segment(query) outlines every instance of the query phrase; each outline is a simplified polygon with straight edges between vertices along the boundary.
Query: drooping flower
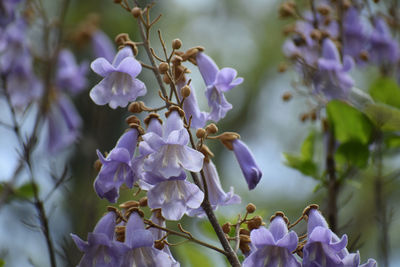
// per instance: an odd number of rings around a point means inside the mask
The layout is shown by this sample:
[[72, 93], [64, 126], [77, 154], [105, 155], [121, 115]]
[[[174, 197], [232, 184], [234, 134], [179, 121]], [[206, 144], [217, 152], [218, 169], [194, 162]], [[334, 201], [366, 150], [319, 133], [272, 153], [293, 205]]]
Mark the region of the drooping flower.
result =
[[297, 234], [293, 231], [288, 232], [287, 224], [281, 216], [277, 216], [272, 220], [268, 230], [262, 226], [258, 229], [252, 230], [250, 236], [251, 241], [255, 248], [243, 263], [243, 267], [270, 267], [281, 266], [300, 267], [301, 265], [297, 260], [292, 253], [296, 248], [298, 243], [298, 239]]
[[393, 38], [387, 25], [383, 18], [378, 17], [374, 19], [374, 29], [370, 37], [370, 46], [369, 53], [371, 61], [377, 64], [388, 63], [394, 63], [398, 61], [399, 57], [399, 46], [396, 40]]
[[65, 49], [59, 52], [58, 63], [56, 75], [56, 83], [59, 88], [67, 91], [73, 94], [79, 93], [86, 87], [87, 81], [85, 76], [88, 70], [88, 66], [86, 62], [84, 62], [79, 65], [77, 63], [74, 56], [70, 50]]
[[50, 110], [47, 115], [48, 123], [48, 149], [50, 153], [54, 153], [70, 145], [76, 141], [79, 136], [79, 129], [82, 123], [81, 119], [73, 104], [66, 95], [60, 94], [57, 98], [52, 104]]
[[141, 64], [134, 58], [132, 49], [128, 46], [120, 50], [117, 54], [112, 64], [104, 58], [99, 58], [92, 62], [91, 67], [93, 71], [103, 77], [103, 80], [94, 87], [90, 92], [90, 97], [96, 104], [101, 105], [109, 104], [110, 107], [114, 109], [118, 107], [126, 107], [130, 101], [135, 101], [137, 97], [145, 95], [147, 90], [143, 82], [135, 78], [142, 70]]
[[126, 225], [125, 232], [125, 244], [128, 249], [123, 257], [123, 261], [121, 266], [126, 267], [130, 266], [151, 267], [171, 267], [176, 266], [167, 253], [164, 252], [153, 247], [154, 242], [154, 238], [152, 234], [149, 230], [145, 230], [144, 224], [142, 220], [138, 214], [134, 212], [130, 216]]
[[[360, 266], [360, 259], [359, 253], [349, 253], [346, 247], [347, 243], [347, 236], [343, 235], [341, 239], [334, 233], [330, 230], [326, 221], [317, 209], [311, 208], [308, 213], [308, 220], [307, 233], [308, 239], [303, 249], [303, 267], [325, 266], [328, 267], [356, 267]], [[377, 263], [371, 259], [366, 264], [361, 266], [373, 266]]]
[[131, 129], [124, 133], [118, 141], [116, 146], [105, 159], [99, 151], [97, 151], [99, 158], [102, 163], [102, 167], [94, 183], [95, 190], [100, 197], [115, 203], [118, 198], [121, 185], [125, 183], [130, 189], [138, 179], [138, 177], [132, 166], [132, 160], [137, 143], [138, 133], [137, 129]]
[[248, 185], [249, 190], [254, 189], [259, 182], [262, 176], [262, 172], [258, 166], [252, 153], [248, 147], [240, 139], [235, 139], [232, 143], [234, 153], [241, 169], [246, 181]]
[[341, 63], [339, 53], [334, 43], [330, 39], [326, 39], [323, 41], [322, 52], [322, 57], [318, 61], [318, 70], [314, 77], [313, 81], [316, 92], [324, 94], [328, 99], [346, 99], [354, 83], [352, 78], [348, 73], [354, 65], [353, 59], [349, 56], [345, 55], [343, 59], [343, 64]]
[[3, 0], [1, 1], [0, 2], [0, 27], [4, 27], [9, 23], [15, 19], [16, 11], [17, 5], [23, 0]]
[[360, 15], [356, 8], [352, 7], [346, 11], [344, 15], [343, 24], [343, 54], [351, 56], [358, 62], [360, 61], [360, 53], [367, 48], [368, 40], [369, 37], [366, 32], [362, 22], [361, 23]]
[[[202, 112], [199, 108], [195, 93], [194, 87], [190, 85], [191, 92], [189, 96], [185, 98], [183, 105], [183, 109], [185, 112], [186, 120], [187, 118], [188, 122], [191, 117], [191, 127], [196, 128], [201, 128], [205, 125], [208, 116], [206, 112]], [[181, 88], [186, 84], [182, 82], [181, 82], [177, 84], [178, 93], [181, 100], [182, 100], [181, 92]]]
[[180, 178], [175, 179], [171, 179], [157, 183], [154, 187], [149, 190], [147, 194], [148, 198], [148, 204], [150, 208], [154, 209], [161, 208], [163, 217], [164, 217], [168, 220], [180, 220], [184, 214], [189, 212], [190, 210], [199, 208], [204, 198], [204, 194], [196, 185], [189, 182]]
[[208, 116], [208, 120], [212, 120], [216, 122], [225, 117], [226, 113], [231, 109], [232, 109], [232, 105], [225, 99], [224, 93], [230, 90], [243, 82], [243, 78], [236, 78], [237, 74], [236, 70], [232, 68], [224, 68], [220, 70], [212, 59], [204, 53], [201, 52], [196, 55], [196, 61], [200, 72], [206, 85], [206, 95], [208, 102], [208, 104], [211, 110]]
[[165, 178], [179, 176], [184, 169], [193, 172], [199, 172], [201, 169], [204, 156], [199, 152], [187, 146], [189, 140], [189, 136], [186, 129], [184, 128], [182, 119], [177, 111], [171, 111], [164, 126], [162, 136], [154, 132], [149, 132], [142, 136], [143, 140], [140, 144], [140, 152], [146, 156], [143, 167], [145, 171], [154, 173], [156, 175], [160, 175]]
[[114, 267], [121, 266], [122, 260], [122, 256], [127, 250], [126, 246], [122, 243], [114, 241], [114, 231], [116, 223], [116, 216], [114, 212], [110, 212], [103, 216], [97, 224], [93, 232], [88, 234], [88, 241], [84, 241], [74, 234], [70, 234], [79, 250], [85, 253], [77, 267]]

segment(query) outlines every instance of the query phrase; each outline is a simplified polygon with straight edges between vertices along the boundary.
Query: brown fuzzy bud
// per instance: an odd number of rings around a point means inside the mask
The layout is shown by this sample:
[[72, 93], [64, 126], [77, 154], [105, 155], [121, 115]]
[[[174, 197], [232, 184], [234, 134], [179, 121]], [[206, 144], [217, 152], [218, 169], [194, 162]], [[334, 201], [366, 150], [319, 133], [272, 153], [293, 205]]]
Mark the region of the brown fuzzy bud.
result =
[[133, 123], [136, 124], [140, 125], [141, 122], [140, 122], [139, 118], [134, 115], [132, 115], [128, 116], [125, 120], [125, 121], [128, 125]]
[[130, 36], [126, 33], [122, 33], [118, 34], [115, 38], [115, 43], [119, 46], [124, 45], [124, 43], [130, 40], [129, 37]]
[[239, 235], [240, 239], [240, 242], [247, 243], [251, 243], [251, 240], [249, 235], [245, 235], [241, 234]]
[[249, 203], [246, 207], [246, 210], [249, 214], [254, 213], [255, 209], [256, 211], [256, 207], [253, 203]]
[[313, 40], [319, 41], [321, 38], [322, 34], [320, 30], [315, 29], [311, 31], [310, 36]]
[[349, 0], [343, 0], [342, 5], [343, 9], [345, 10], [349, 9], [352, 5], [351, 1]]
[[180, 49], [182, 45], [182, 41], [179, 39], [174, 39], [172, 42], [172, 47], [175, 51], [176, 50]]
[[309, 211], [312, 209], [317, 209], [318, 211], [319, 207], [317, 204], [312, 204], [308, 206], [304, 209], [302, 214], [304, 215], [302, 216], [308, 216]]
[[138, 7], [134, 7], [133, 9], [132, 7], [131, 14], [134, 16], [132, 17], [138, 18], [141, 14], [142, 10]]
[[127, 201], [119, 205], [120, 208], [122, 209], [126, 209], [126, 210], [131, 208], [134, 207], [139, 207], [139, 203], [138, 201], [130, 200], [131, 201]]
[[284, 101], [288, 101], [292, 99], [293, 96], [292, 95], [290, 92], [285, 92], [282, 96], [282, 100]]
[[186, 98], [190, 95], [191, 91], [190, 87], [187, 85], [185, 85], [185, 86], [181, 88], [181, 94], [183, 98]]
[[330, 14], [331, 10], [331, 8], [327, 5], [319, 5], [317, 8], [317, 10], [321, 15], [325, 16]]
[[241, 235], [245, 235], [250, 236], [250, 231], [246, 229], [242, 228], [240, 228], [239, 233]]
[[309, 114], [307, 113], [305, 113], [301, 115], [300, 118], [301, 122], [306, 122], [309, 118]]
[[146, 207], [148, 202], [148, 201], [147, 197], [142, 197], [139, 201], [139, 205], [142, 207]]
[[165, 243], [164, 242], [160, 240], [156, 240], [154, 243], [154, 247], [159, 250], [161, 250], [165, 247]]
[[180, 65], [183, 60], [182, 57], [175, 55], [172, 59], [171, 61], [173, 65], [178, 66], [176, 65]]
[[249, 243], [243, 243], [241, 241], [239, 247], [243, 254], [247, 254], [249, 253], [251, 249], [249, 245], [247, 244]]
[[128, 111], [130, 111], [132, 113], [140, 113], [145, 110], [147, 109], [143, 109], [144, 103], [141, 101], [138, 101], [130, 103], [128, 107]]
[[99, 172], [102, 166], [102, 164], [100, 160], [98, 159], [94, 162], [93, 167], [97, 172]]
[[172, 113], [170, 112], [176, 111], [178, 112], [181, 118], [183, 118], [185, 115], [185, 113], [180, 107], [176, 106], [170, 106], [168, 110], [165, 114], [166, 118], [167, 117]]
[[223, 144], [227, 149], [232, 150], [233, 150], [233, 146], [232, 142], [235, 140], [240, 138], [240, 135], [234, 132], [225, 132], [218, 136], [218, 138]]
[[281, 18], [286, 18], [291, 17], [296, 15], [296, 6], [294, 2], [286, 2], [282, 4], [279, 9], [279, 14]]
[[231, 230], [231, 224], [229, 222], [225, 223], [223, 226], [222, 224], [222, 229], [225, 234], [229, 234]]
[[218, 128], [214, 123], [210, 123], [212, 124], [207, 125], [205, 129], [208, 134], [216, 134], [218, 132]]
[[262, 224], [262, 218], [260, 216], [256, 216], [254, 217], [250, 220], [247, 223], [248, 228], [250, 231], [254, 229], [258, 229]]
[[170, 84], [171, 82], [171, 80], [167, 74], [166, 73], [163, 77], [163, 81], [167, 84]]
[[204, 138], [206, 134], [206, 130], [202, 128], [198, 128], [200, 129], [197, 129], [196, 133], [196, 137], [199, 138]]
[[294, 32], [295, 32], [296, 28], [296, 25], [294, 24], [290, 24], [285, 26], [284, 27], [282, 31], [283, 35], [287, 36], [288, 35]]
[[278, 72], [282, 73], [286, 71], [288, 67], [286, 63], [285, 62], [281, 62], [278, 66]]
[[160, 118], [159, 114], [155, 113], [150, 113], [144, 120], [145, 125], [148, 126], [150, 122], [151, 119], [157, 119], [162, 125], [162, 120]]
[[317, 117], [317, 113], [316, 110], [312, 110], [310, 114], [310, 117], [312, 121], [316, 121]]
[[360, 59], [364, 61], [368, 61], [369, 59], [369, 55], [367, 51], [366, 50], [362, 50], [364, 51], [361, 51], [359, 55]]
[[160, 64], [158, 68], [160, 73], [163, 74], [164, 74], [168, 71], [169, 67], [168, 63], [164, 62], [160, 63]]

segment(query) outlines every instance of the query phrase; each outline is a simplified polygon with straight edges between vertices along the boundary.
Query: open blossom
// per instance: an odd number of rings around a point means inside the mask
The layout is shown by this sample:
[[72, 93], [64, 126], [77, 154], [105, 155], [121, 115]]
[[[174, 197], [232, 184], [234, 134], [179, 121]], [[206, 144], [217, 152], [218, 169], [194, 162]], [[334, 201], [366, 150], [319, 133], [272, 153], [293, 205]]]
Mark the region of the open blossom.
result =
[[246, 181], [248, 185], [249, 190], [254, 189], [259, 182], [262, 176], [262, 173], [256, 162], [254, 157], [249, 148], [239, 139], [235, 139], [232, 143], [233, 147], [233, 151], [239, 164]]
[[126, 107], [130, 101], [135, 101], [137, 97], [145, 95], [147, 91], [144, 83], [137, 79], [136, 80], [137, 75], [141, 72], [142, 68], [141, 64], [134, 58], [132, 49], [128, 46], [120, 50], [117, 54], [112, 64], [104, 58], [99, 58], [92, 62], [91, 67], [93, 71], [103, 77], [103, 80], [94, 87], [90, 92], [90, 97], [96, 104], [101, 105], [109, 104], [110, 107], [114, 109], [118, 107]]
[[130, 216], [126, 225], [125, 236], [125, 241], [124, 243], [128, 249], [125, 251], [127, 251], [123, 257], [122, 267], [134, 266], [147, 267], [177, 267], [176, 262], [173, 261], [168, 254], [163, 251], [157, 249], [153, 247], [154, 241], [153, 233], [148, 230], [145, 230], [144, 224], [142, 220], [138, 214], [134, 212]]
[[339, 53], [334, 43], [330, 39], [326, 39], [323, 41], [322, 52], [322, 57], [318, 61], [318, 70], [313, 80], [315, 91], [319, 93], [323, 93], [328, 99], [346, 99], [354, 83], [352, 78], [348, 73], [354, 65], [354, 62], [352, 58], [346, 55], [343, 59], [343, 64], [341, 63]]
[[252, 251], [250, 255], [247, 257], [243, 263], [243, 267], [276, 267], [274, 266], [300, 267], [301, 265], [291, 252], [296, 249], [298, 242], [297, 234], [293, 231], [288, 232], [287, 224], [281, 216], [277, 216], [272, 220], [268, 230], [262, 226], [258, 229], [252, 230], [250, 236], [252, 244], [256, 249]]
[[124, 133], [118, 141], [116, 146], [105, 159], [99, 151], [98, 154], [99, 158], [103, 165], [94, 183], [95, 190], [101, 198], [105, 198], [111, 202], [116, 202], [119, 195], [119, 189], [124, 182], [131, 189], [134, 183], [134, 182], [138, 180], [138, 176], [132, 167], [132, 159], [136, 146], [138, 135], [137, 129], [131, 129]]
[[116, 223], [116, 216], [114, 212], [110, 212], [103, 216], [97, 224], [93, 232], [88, 234], [88, 241], [81, 240], [78, 236], [71, 234], [71, 236], [79, 250], [85, 253], [77, 267], [96, 267], [100, 266], [107, 267], [116, 267], [121, 266], [122, 256], [127, 250], [123, 243], [114, 241], [114, 231]]
[[307, 231], [308, 239], [303, 249], [303, 267], [325, 266], [330, 267], [356, 267], [361, 266], [366, 267], [371, 267], [376, 266], [376, 262], [370, 258], [367, 263], [360, 265], [360, 258], [359, 253], [349, 253], [346, 247], [347, 243], [347, 237], [345, 234], [340, 240], [337, 235], [330, 230], [326, 221], [317, 209], [311, 208], [308, 214], [308, 224]]
[[84, 62], [79, 65], [77, 63], [74, 56], [71, 51], [65, 49], [60, 51], [58, 59], [58, 66], [56, 76], [56, 82], [58, 87], [67, 91], [73, 94], [79, 93], [81, 91], [86, 88], [87, 81], [85, 76], [88, 70], [88, 66], [86, 62]]
[[169, 115], [163, 129], [162, 135], [156, 133], [151, 131], [142, 136], [143, 140], [140, 144], [140, 152], [146, 156], [143, 167], [145, 171], [160, 175], [165, 178], [173, 177], [181, 175], [182, 171], [186, 170], [194, 172], [198, 172], [201, 170], [204, 156], [199, 152], [187, 146], [189, 140], [189, 136], [186, 129], [184, 128], [182, 119], [177, 111], [172, 111]]
[[206, 95], [208, 102], [208, 104], [211, 110], [208, 116], [208, 120], [212, 120], [216, 122], [225, 117], [226, 113], [231, 109], [232, 109], [232, 105], [225, 99], [224, 93], [230, 90], [243, 82], [243, 78], [236, 78], [237, 74], [236, 70], [232, 68], [224, 68], [220, 70], [218, 68], [214, 61], [204, 53], [201, 52], [197, 54], [196, 59], [197, 65], [206, 85]]

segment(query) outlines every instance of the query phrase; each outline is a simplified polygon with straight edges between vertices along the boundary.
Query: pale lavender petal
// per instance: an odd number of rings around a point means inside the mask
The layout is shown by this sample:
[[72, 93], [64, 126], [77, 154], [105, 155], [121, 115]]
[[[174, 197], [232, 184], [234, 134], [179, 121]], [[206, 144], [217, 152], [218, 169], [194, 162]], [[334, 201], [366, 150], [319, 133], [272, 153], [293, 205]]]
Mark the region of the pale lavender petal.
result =
[[110, 39], [103, 31], [99, 30], [98, 30], [92, 34], [92, 45], [94, 53], [96, 57], [102, 57], [106, 59], [107, 61], [111, 62], [113, 59], [116, 53], [115, 48], [113, 43]]
[[113, 66], [116, 67], [123, 61], [121, 60], [123, 60], [128, 57], [132, 57], [134, 56], [131, 48], [132, 47], [126, 46], [125, 47], [118, 51], [118, 52], [112, 63]]
[[90, 66], [93, 71], [103, 77], [105, 77], [111, 73], [112, 72], [116, 71], [114, 67], [107, 61], [107, 59], [100, 57], [102, 58], [98, 58], [92, 62]]
[[217, 66], [213, 60], [208, 56], [205, 54], [201, 52], [199, 52], [196, 57], [196, 59], [197, 65], [202, 76], [205, 82], [206, 86], [210, 86], [211, 85], [215, 82], [217, 74], [219, 70]]

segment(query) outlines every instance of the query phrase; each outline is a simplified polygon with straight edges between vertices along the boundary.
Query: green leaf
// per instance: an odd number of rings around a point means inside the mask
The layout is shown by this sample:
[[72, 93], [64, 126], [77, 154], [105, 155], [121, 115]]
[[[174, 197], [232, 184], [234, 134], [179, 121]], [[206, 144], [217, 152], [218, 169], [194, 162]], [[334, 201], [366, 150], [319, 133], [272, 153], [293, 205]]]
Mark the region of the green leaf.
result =
[[369, 152], [368, 145], [360, 143], [361, 142], [345, 142], [347, 143], [342, 143], [338, 148], [335, 154], [335, 160], [339, 163], [347, 163], [347, 164], [356, 166], [360, 168], [365, 168], [367, 165], [369, 157]]
[[14, 190], [14, 195], [19, 198], [32, 198], [34, 195], [34, 190], [36, 186], [36, 190], [38, 189], [36, 184], [34, 184], [30, 182], [29, 182], [27, 183], [26, 183]]
[[399, 148], [400, 146], [400, 136], [395, 135], [393, 136], [389, 136], [385, 137], [385, 141], [384, 139], [385, 145], [389, 148]]
[[6, 266], [5, 265], [5, 261], [2, 259], [0, 259], [0, 267]]
[[372, 130], [372, 125], [369, 119], [362, 112], [351, 106], [341, 101], [334, 100], [327, 103], [327, 111], [328, 119], [334, 130], [335, 138], [339, 141], [343, 143], [350, 141], [357, 141], [363, 144], [366, 144], [370, 142]]
[[309, 176], [314, 177], [318, 177], [317, 171], [317, 167], [313, 160], [314, 153], [315, 133], [311, 132], [307, 138], [304, 141], [301, 147], [301, 151], [300, 155], [295, 155], [288, 153], [282, 153], [285, 158], [285, 163], [286, 165], [299, 171], [303, 174]]
[[214, 265], [209, 256], [209, 255], [205, 254], [199, 245], [195, 245], [188, 243], [184, 244], [177, 247], [179, 258], [185, 261], [185, 264], [182, 266], [201, 267], [209, 267], [214, 266]]
[[380, 78], [375, 81], [371, 86], [369, 90], [369, 92], [371, 96], [375, 101], [384, 103], [385, 104], [395, 107], [400, 108], [400, 89], [397, 83], [397, 82], [392, 79], [387, 78], [383, 77], [385, 78]]
[[376, 127], [383, 131], [391, 132], [392, 131], [400, 131], [400, 109], [383, 104], [369, 104], [365, 106], [364, 112], [370, 119]]

